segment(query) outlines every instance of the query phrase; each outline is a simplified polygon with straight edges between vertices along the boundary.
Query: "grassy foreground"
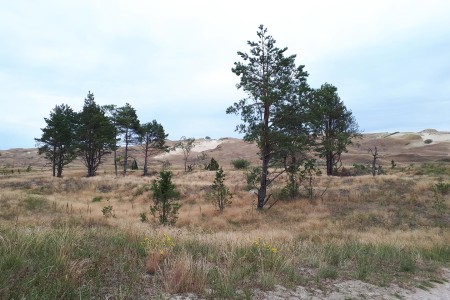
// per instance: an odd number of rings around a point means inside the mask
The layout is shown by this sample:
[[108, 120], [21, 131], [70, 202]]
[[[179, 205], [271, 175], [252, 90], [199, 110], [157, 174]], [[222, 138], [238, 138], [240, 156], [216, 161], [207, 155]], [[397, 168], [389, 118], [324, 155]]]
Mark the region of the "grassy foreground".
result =
[[[245, 177], [242, 171], [227, 170], [226, 184], [234, 194], [232, 205], [221, 214], [207, 201], [205, 195], [214, 178], [214, 172], [196, 170], [188, 174], [175, 169], [174, 182], [181, 193], [180, 217], [175, 227], [161, 227], [150, 221], [141, 222], [143, 212], [148, 214], [151, 198], [149, 186], [152, 179], [131, 175], [122, 179], [106, 174], [93, 178], [84, 178], [74, 171], [62, 179], [51, 178], [47, 173], [31, 173], [0, 177], [0, 299], [135, 299], [166, 298], [168, 294], [194, 293], [206, 298], [252, 299], [255, 288], [271, 290], [279, 283], [287, 287], [302, 286], [325, 289], [330, 282], [351, 279], [357, 279], [383, 286], [395, 283], [405, 287], [427, 288], [446, 279], [440, 276], [441, 267], [449, 267], [450, 257], [449, 183], [450, 166], [423, 165], [404, 169], [374, 178], [367, 176], [335, 178], [318, 177], [315, 185], [316, 193], [321, 196], [311, 201], [305, 198], [280, 201], [268, 211], [258, 212], [254, 210], [255, 196], [245, 190]], [[104, 214], [104, 207], [111, 207], [110, 213]], [[278, 195], [279, 186], [274, 188], [274, 194]]]

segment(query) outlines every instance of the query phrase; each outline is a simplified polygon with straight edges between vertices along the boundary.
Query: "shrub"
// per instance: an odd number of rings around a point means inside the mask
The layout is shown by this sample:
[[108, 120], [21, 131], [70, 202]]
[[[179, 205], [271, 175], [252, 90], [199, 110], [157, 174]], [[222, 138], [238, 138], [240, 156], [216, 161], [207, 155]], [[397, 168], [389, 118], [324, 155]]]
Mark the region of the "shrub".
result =
[[102, 210], [103, 216], [107, 218], [111, 217], [112, 215], [113, 217], [113, 208], [110, 204], [110, 206], [105, 206]]
[[131, 165], [131, 170], [138, 170], [138, 165], [136, 160], [134, 159]]
[[362, 164], [359, 164], [355, 163], [354, 165], [353, 163], [353, 168], [354, 174], [355, 176], [371, 174], [371, 168], [370, 166], [366, 166]]
[[246, 189], [249, 190], [251, 190], [257, 187], [258, 183], [259, 183], [262, 170], [261, 167], [253, 167], [251, 170], [246, 172], [246, 177], [247, 185]]
[[445, 183], [440, 177], [438, 184], [437, 182], [434, 186], [434, 189], [438, 192], [443, 195], [447, 195], [449, 193], [450, 189], [450, 183]]
[[141, 212], [143, 213], [140, 213], [140, 221], [143, 222], [147, 222], [148, 219], [147, 216], [145, 212]]
[[236, 160], [232, 160], [231, 162], [235, 169], [247, 169], [249, 167], [250, 163], [248, 160], [244, 159], [238, 159]]
[[153, 192], [153, 204], [150, 209], [150, 210], [154, 218], [158, 215], [160, 224], [167, 225], [171, 225], [175, 224], [178, 216], [178, 211], [181, 205], [178, 203], [179, 193], [175, 190], [175, 186], [172, 182], [172, 172], [168, 171], [161, 171], [158, 179], [153, 182], [151, 189]]
[[443, 182], [442, 178], [439, 178], [437, 183], [432, 186], [432, 190], [434, 194], [433, 208], [440, 214], [443, 214], [446, 208], [445, 200], [444, 196], [448, 194], [450, 190], [450, 184], [448, 183]]
[[219, 165], [217, 161], [213, 158], [212, 157], [210, 163], [206, 166], [205, 170], [215, 171], [219, 170]]
[[394, 169], [397, 165], [394, 160], [391, 160], [391, 169]]
[[93, 198], [92, 201], [93, 202], [101, 202], [102, 198], [101, 196], [97, 196]]
[[161, 162], [162, 166], [162, 170], [167, 170], [169, 169], [171, 165], [170, 161], [166, 159], [167, 160], [165, 160]]
[[431, 139], [427, 139], [423, 141], [425, 142], [423, 143], [428, 144], [430, 144], [434, 141]]
[[221, 213], [223, 213], [225, 206], [230, 205], [231, 203], [232, 194], [230, 192], [228, 188], [224, 185], [225, 175], [222, 168], [220, 168], [220, 169], [216, 171], [216, 176], [214, 180], [213, 184], [211, 187], [212, 191], [209, 194], [209, 196], [217, 207]]

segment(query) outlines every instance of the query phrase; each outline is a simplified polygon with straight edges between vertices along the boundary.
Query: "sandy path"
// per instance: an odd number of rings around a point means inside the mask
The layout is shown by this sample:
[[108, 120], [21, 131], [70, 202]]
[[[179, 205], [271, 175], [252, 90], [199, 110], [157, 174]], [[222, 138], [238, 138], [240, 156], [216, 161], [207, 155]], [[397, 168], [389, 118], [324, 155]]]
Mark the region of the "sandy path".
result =
[[[293, 289], [288, 289], [281, 286], [277, 285], [273, 291], [264, 291], [258, 290], [254, 291], [253, 299], [262, 300], [283, 300], [287, 299], [292, 300], [302, 299], [321, 300], [368, 299], [396, 300], [400, 299], [423, 300], [450, 300], [450, 282], [440, 284], [436, 284], [428, 290], [418, 289], [409, 290], [395, 285], [391, 285], [387, 287], [382, 287], [363, 282], [356, 280], [348, 280], [350, 281], [339, 282], [327, 285], [327, 291], [306, 289], [305, 287], [299, 286]], [[169, 299], [184, 300], [195, 300], [204, 299], [192, 294], [186, 295], [173, 295]], [[444, 277], [450, 281], [450, 270], [445, 270]]]
[[[280, 286], [276, 286], [275, 290], [263, 292], [259, 291], [255, 294], [255, 299], [279, 300], [286, 299], [312, 299], [317, 300], [328, 299], [332, 300], [349, 299], [377, 299], [392, 300], [396, 299], [429, 300], [450, 300], [450, 282], [442, 284], [435, 283], [433, 287], [428, 290], [418, 288], [411, 290], [405, 289], [395, 285], [391, 285], [387, 287], [381, 287], [355, 280], [351, 280], [332, 284], [328, 288], [329, 292], [324, 292], [320, 290], [307, 290], [303, 287], [298, 287], [292, 291]], [[445, 270], [444, 276], [450, 281], [450, 270]]]

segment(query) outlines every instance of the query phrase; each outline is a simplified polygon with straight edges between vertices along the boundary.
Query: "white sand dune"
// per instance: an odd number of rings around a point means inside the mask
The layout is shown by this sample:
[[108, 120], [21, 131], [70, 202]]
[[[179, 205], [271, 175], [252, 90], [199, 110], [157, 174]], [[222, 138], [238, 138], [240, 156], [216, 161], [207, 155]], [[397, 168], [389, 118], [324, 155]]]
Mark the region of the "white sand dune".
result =
[[[199, 140], [194, 142], [194, 146], [192, 150], [192, 152], [194, 152], [201, 153], [201, 152], [215, 149], [218, 146], [223, 143], [223, 140], [219, 140], [210, 139], [206, 140]], [[167, 153], [160, 154], [154, 157], [157, 159], [166, 159], [171, 156], [176, 155], [181, 155], [182, 153], [182, 149], [178, 148], [176, 149], [171, 151]]]

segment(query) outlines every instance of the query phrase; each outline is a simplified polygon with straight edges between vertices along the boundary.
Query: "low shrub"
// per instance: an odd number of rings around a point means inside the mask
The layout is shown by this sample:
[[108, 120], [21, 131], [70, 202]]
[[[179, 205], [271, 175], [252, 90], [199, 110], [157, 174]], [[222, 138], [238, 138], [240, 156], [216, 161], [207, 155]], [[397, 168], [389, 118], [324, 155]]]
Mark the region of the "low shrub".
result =
[[210, 162], [205, 168], [206, 170], [215, 171], [219, 170], [219, 165], [217, 161], [213, 158], [211, 158]]
[[92, 201], [93, 202], [101, 202], [102, 198], [102, 196], [97, 196], [93, 198]]
[[248, 160], [244, 159], [239, 159], [235, 160], [232, 160], [231, 163], [234, 167], [236, 169], [246, 169], [250, 166], [250, 162]]
[[106, 206], [101, 210], [102, 212], [104, 217], [108, 218], [112, 216], [113, 216], [113, 207], [111, 206]]

